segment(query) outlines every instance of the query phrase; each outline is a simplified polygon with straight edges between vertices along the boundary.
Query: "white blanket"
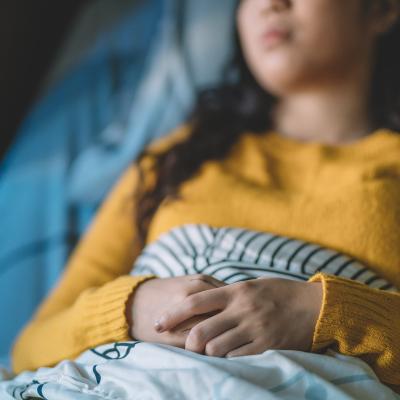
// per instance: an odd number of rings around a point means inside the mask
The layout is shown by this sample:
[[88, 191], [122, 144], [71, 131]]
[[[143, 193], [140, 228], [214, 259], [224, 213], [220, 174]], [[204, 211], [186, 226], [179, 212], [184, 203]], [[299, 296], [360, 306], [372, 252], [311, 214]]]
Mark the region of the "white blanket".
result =
[[167, 345], [153, 344], [142, 342], [127, 342], [104, 345], [85, 352], [74, 361], [63, 361], [53, 368], [41, 368], [36, 372], [24, 372], [12, 381], [0, 383], [0, 396], [1, 400], [22, 399], [75, 400], [180, 400], [188, 399], [199, 400], [264, 400], [275, 399], [318, 400], [341, 400], [354, 399], [371, 400], [400, 399], [400, 397], [380, 383], [370, 368], [360, 360], [332, 353], [332, 355], [319, 355], [293, 351], [267, 351], [263, 354], [226, 359], [201, 355]]

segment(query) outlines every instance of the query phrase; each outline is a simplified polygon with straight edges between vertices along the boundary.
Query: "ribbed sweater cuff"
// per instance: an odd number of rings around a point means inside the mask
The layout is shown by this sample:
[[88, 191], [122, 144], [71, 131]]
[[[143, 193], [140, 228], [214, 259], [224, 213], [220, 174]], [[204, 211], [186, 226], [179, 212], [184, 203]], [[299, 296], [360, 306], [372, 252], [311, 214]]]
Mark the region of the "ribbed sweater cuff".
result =
[[394, 333], [396, 329], [400, 328], [400, 318], [398, 310], [400, 297], [394, 294], [371, 288], [364, 284], [346, 279], [324, 274], [317, 274], [311, 278], [309, 282], [321, 282], [323, 286], [323, 303], [313, 337], [312, 351], [317, 352], [329, 347], [346, 355], [357, 356], [363, 359], [372, 366], [379, 377], [388, 383], [399, 384], [400, 370], [400, 342]]
[[129, 334], [129, 328], [126, 316], [126, 304], [131, 294], [139, 284], [149, 279], [156, 278], [155, 275], [132, 276], [128, 275], [124, 275], [98, 288], [91, 288], [82, 293], [75, 305], [78, 309], [76, 311], [79, 318], [74, 337], [78, 342], [80, 347], [91, 348], [106, 343], [132, 340]]

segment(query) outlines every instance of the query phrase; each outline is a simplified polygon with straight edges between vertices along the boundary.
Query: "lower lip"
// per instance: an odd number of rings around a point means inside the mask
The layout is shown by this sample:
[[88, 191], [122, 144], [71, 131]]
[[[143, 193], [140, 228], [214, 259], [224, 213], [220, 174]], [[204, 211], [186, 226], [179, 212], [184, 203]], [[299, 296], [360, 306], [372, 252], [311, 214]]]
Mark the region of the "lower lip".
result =
[[264, 46], [268, 48], [273, 47], [287, 40], [289, 36], [289, 34], [284, 32], [275, 31], [266, 34], [262, 36], [262, 42]]

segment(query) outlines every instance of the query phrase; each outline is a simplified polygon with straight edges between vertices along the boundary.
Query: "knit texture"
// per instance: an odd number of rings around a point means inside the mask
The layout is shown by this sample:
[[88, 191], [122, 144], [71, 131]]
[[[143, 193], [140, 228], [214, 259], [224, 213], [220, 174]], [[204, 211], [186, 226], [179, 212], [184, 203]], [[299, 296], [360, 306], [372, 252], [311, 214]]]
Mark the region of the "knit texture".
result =
[[[202, 223], [217, 227], [232, 226], [274, 233], [315, 243], [341, 252], [361, 261], [396, 286], [400, 288], [400, 134], [386, 130], [379, 130], [350, 144], [336, 146], [293, 140], [272, 131], [259, 135], [250, 132], [241, 136], [224, 161], [207, 161], [195, 176], [180, 187], [181, 199], [162, 203], [152, 219], [146, 243], [152, 243], [162, 234], [177, 226], [190, 223]], [[89, 347], [113, 340], [126, 340], [128, 329], [123, 317], [127, 298], [137, 285], [133, 277], [126, 277], [139, 253], [134, 222], [133, 190], [137, 184], [137, 168], [133, 166], [128, 169], [101, 208], [92, 225], [71, 258], [60, 282], [16, 341], [13, 354], [15, 372], [55, 363], [78, 354]], [[400, 295], [379, 291], [351, 281], [320, 274], [311, 279], [323, 282], [324, 300], [314, 334], [312, 351], [318, 352], [330, 348], [364, 359], [385, 383], [400, 385], [400, 350], [399, 346], [400, 312]], [[153, 145], [163, 150], [186, 136], [189, 130], [183, 127], [160, 141]]]
[[44, 319], [33, 320], [24, 331], [14, 347], [13, 352], [13, 370], [17, 373], [27, 370], [34, 370], [41, 366], [53, 366], [64, 359], [72, 359], [78, 356], [82, 351], [111, 342], [132, 340], [129, 334], [129, 329], [125, 315], [125, 306], [130, 295], [139, 284], [155, 276], [147, 275], [138, 277], [122, 276], [98, 288], [88, 288], [80, 294], [74, 305]]
[[400, 342], [398, 333], [400, 329], [399, 304], [400, 296], [392, 293], [379, 291], [357, 282], [321, 274], [312, 277], [309, 282], [323, 282], [324, 296], [323, 307], [314, 334], [312, 351], [317, 352], [330, 348], [343, 354], [359, 357], [369, 364], [374, 367], [375, 372], [384, 382], [394, 385], [399, 385], [400, 357]]

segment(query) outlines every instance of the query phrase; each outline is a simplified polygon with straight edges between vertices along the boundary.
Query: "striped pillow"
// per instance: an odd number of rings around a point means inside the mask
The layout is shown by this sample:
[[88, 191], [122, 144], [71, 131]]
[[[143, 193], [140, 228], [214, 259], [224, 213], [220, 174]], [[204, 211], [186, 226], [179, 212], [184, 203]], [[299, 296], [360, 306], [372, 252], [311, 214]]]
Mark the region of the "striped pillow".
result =
[[355, 259], [333, 250], [322, 247], [318, 245], [269, 233], [240, 228], [227, 227], [217, 228], [202, 224], [190, 224], [177, 227], [164, 234], [156, 241], [146, 246], [134, 264], [131, 275], [154, 274], [162, 278], [196, 274], [200, 273], [210, 275], [228, 284], [260, 277], [278, 277], [306, 281], [313, 275], [319, 272], [359, 281], [372, 287], [384, 290], [396, 291], [395, 287], [386, 280], [378, 276], [373, 270]]

